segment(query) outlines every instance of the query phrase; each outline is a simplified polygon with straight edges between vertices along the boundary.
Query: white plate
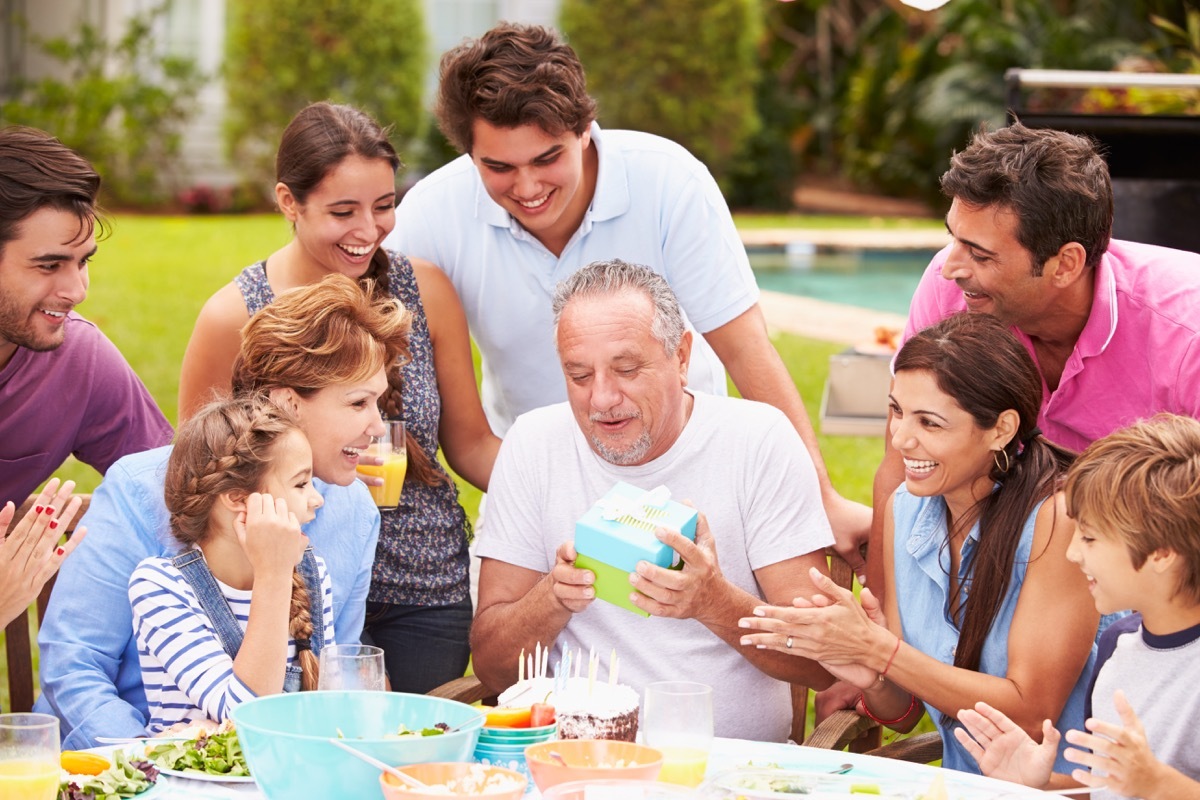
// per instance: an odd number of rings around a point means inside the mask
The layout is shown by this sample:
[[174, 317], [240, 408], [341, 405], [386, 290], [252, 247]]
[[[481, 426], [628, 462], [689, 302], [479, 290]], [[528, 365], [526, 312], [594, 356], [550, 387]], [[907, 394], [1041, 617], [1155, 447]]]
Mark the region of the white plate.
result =
[[177, 770], [156, 766], [160, 773], [183, 779], [206, 782], [234, 784], [255, 783], [253, 776], [232, 776], [213, 774], [191, 770]]
[[[155, 763], [145, 755], [145, 748], [165, 743], [172, 740], [161, 741], [152, 739], [136, 740], [139, 744], [110, 745], [94, 748], [87, 751], [111, 757], [112, 751], [119, 749], [131, 750], [141, 746], [144, 760], [150, 761], [162, 774], [184, 779], [205, 782], [236, 784], [252, 784], [255, 780], [250, 776], [231, 776], [217, 775], [196, 771], [175, 770], [162, 767]], [[138, 799], [149, 796], [149, 792], [137, 796]]]

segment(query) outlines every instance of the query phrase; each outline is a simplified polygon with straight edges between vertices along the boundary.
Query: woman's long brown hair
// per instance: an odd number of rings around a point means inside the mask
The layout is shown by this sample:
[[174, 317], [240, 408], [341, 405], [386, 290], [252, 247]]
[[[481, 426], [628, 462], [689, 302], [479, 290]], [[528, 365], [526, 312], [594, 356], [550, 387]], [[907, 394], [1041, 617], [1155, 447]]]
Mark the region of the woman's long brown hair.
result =
[[[395, 174], [402, 163], [388, 137], [388, 132], [366, 113], [347, 105], [318, 102], [305, 107], [292, 120], [284, 131], [276, 158], [276, 180], [286, 186], [299, 204], [305, 204], [309, 195], [345, 159], [352, 156], [387, 161]], [[438, 469], [414, 437], [410, 426], [405, 426], [408, 466], [405, 477], [427, 485], [449, 482], [449, 477]], [[380, 301], [391, 299], [389, 280], [390, 256], [381, 246], [372, 254], [369, 268], [359, 280], [360, 286], [374, 299]], [[380, 400], [381, 412], [388, 418], [403, 419], [402, 373], [399, 365], [387, 369], [389, 390]]]

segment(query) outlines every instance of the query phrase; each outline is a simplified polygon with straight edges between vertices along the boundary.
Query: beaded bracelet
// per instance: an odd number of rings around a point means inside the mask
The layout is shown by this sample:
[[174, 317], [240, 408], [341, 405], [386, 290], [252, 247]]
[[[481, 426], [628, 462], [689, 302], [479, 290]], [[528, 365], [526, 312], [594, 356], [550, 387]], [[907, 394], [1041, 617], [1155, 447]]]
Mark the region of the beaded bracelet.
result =
[[877, 685], [881, 686], [885, 681], [885, 677], [891, 666], [900, 648], [901, 642], [900, 637], [897, 637], [895, 646], [892, 653], [888, 659], [884, 668], [877, 676]]
[[915, 694], [910, 695], [911, 701], [907, 710], [900, 716], [892, 720], [887, 720], [881, 719], [873, 714], [867, 705], [865, 698], [865, 692], [861, 692], [859, 696], [859, 700], [867, 716], [872, 720], [881, 725], [889, 726], [900, 722], [910, 715], [917, 705], [917, 699]]

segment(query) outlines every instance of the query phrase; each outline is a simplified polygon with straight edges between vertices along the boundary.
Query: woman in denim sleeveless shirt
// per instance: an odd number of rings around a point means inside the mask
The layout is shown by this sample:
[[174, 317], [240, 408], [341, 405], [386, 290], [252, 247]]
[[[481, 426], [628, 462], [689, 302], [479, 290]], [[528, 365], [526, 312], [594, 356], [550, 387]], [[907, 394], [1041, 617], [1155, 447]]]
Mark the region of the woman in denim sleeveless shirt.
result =
[[467, 546], [471, 527], [458, 501], [456, 487], [437, 459], [439, 445], [456, 474], [485, 491], [499, 444], [484, 416], [477, 392], [465, 317], [456, 293], [445, 275], [433, 264], [379, 247], [395, 223], [395, 174], [401, 162], [382, 128], [366, 114], [343, 105], [316, 103], [302, 110], [285, 129], [277, 156], [275, 196], [280, 210], [293, 225], [293, 239], [263, 261], [250, 266], [209, 299], [199, 316], [182, 365], [179, 408], [184, 419], [215, 389], [228, 387], [231, 366], [245, 320], [281, 294], [336, 272], [373, 286], [374, 293], [396, 298], [412, 315], [409, 362], [391, 378], [382, 406], [387, 417], [403, 418], [407, 428], [408, 469], [399, 508], [382, 512], [379, 546], [368, 601], [364, 639], [383, 647], [393, 689], [422, 693], [463, 674], [469, 657], [470, 602]]
[[1039, 738], [1042, 719], [1054, 719], [1062, 730], [1080, 724], [1098, 619], [1082, 576], [1064, 557], [1073, 529], [1055, 489], [1074, 455], [1046, 441], [1035, 426], [1042, 399], [1042, 384], [1032, 359], [1011, 333], [989, 315], [967, 313], [946, 320], [911, 337], [897, 356], [890, 402], [892, 442], [905, 458], [906, 480], [889, 501], [885, 514], [886, 593], [882, 604], [865, 588], [861, 604], [826, 578], [813, 576], [827, 597], [792, 609], [762, 607], [743, 625], [766, 632], [745, 637], [750, 643], [817, 660], [837, 677], [859, 688], [857, 710], [896, 730], [910, 731], [927, 710], [942, 735], [945, 767], [979, 772], [951, 732], [957, 713], [981, 700], [998, 707]]

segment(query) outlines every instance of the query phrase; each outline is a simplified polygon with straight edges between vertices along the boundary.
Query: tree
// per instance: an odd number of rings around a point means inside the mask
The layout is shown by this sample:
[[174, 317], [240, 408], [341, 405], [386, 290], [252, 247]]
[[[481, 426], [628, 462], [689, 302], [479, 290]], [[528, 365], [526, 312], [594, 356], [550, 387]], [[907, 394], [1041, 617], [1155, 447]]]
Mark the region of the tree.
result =
[[103, 179], [105, 199], [123, 205], [151, 206], [169, 196], [181, 143], [181, 131], [191, 114], [191, 104], [205, 80], [192, 60], [164, 54], [155, 46], [154, 27], [168, 6], [165, 1], [141, 14], [130, 17], [120, 38], [110, 42], [97, 27], [84, 21], [67, 37], [43, 38], [31, 33], [24, 19], [16, 20], [24, 43], [61, 65], [63, 77], [50, 76], [34, 80], [17, 78], [0, 102], [0, 124], [22, 124], [45, 130], [92, 162]]
[[402, 152], [423, 133], [422, 88], [427, 59], [427, 39], [420, 0], [307, 0], [301, 4], [288, 0], [232, 0], [228, 5], [230, 23], [226, 64], [229, 107], [226, 135], [231, 154], [248, 169], [251, 178], [268, 182], [273, 174], [273, 158], [281, 135], [289, 120], [308, 103], [325, 100], [353, 105], [370, 114], [383, 125], [393, 125], [393, 142]]
[[589, 90], [599, 103], [598, 117], [605, 126], [650, 131], [680, 143], [705, 162], [720, 182], [727, 176], [749, 137], [759, 129], [760, 121], [755, 105], [755, 88], [758, 78], [757, 51], [761, 28], [760, 0], [563, 0], [560, 25], [588, 71]]

